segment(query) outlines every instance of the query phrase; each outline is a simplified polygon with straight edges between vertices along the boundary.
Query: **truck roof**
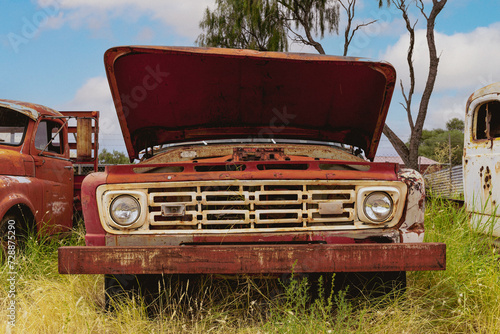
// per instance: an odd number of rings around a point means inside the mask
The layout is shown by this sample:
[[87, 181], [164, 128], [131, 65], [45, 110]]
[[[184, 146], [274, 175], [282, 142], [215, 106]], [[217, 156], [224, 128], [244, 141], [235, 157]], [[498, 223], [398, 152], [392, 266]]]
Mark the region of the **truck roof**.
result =
[[0, 107], [2, 107], [17, 111], [29, 117], [34, 120], [36, 120], [41, 116], [63, 116], [59, 112], [45, 106], [26, 102], [16, 101], [12, 100], [0, 99]]
[[472, 94], [471, 95], [468, 100], [468, 104], [469, 104], [474, 100], [478, 98], [482, 97], [486, 95], [495, 94], [500, 95], [500, 82], [496, 82], [481, 88], [477, 90]]

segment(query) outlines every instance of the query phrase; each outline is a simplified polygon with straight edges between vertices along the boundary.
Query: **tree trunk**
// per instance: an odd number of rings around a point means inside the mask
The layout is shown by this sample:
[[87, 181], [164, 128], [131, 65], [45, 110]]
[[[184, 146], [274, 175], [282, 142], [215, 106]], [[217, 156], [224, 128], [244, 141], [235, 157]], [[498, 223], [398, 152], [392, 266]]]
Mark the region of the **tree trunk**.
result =
[[429, 70], [427, 79], [420, 103], [417, 117], [411, 133], [408, 147], [393, 133], [387, 125], [384, 128], [384, 133], [387, 137], [404, 162], [407, 167], [418, 170], [418, 149], [420, 144], [424, 122], [426, 117], [430, 99], [432, 94], [438, 71], [439, 58], [437, 55], [434, 37], [435, 20], [437, 16], [446, 4], [447, 0], [432, 0], [432, 8], [428, 17], [425, 13], [423, 1], [419, 0], [420, 5], [416, 4], [427, 21], [427, 30], [426, 35], [429, 52]]

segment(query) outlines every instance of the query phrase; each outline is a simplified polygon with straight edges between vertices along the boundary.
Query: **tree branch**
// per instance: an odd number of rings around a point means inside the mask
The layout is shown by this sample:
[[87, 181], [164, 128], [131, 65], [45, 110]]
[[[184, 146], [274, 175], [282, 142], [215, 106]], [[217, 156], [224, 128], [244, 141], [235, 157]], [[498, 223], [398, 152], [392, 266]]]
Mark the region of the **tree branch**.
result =
[[[311, 2], [307, 3], [309, 6], [305, 6], [306, 2], [298, 1], [294, 2], [295, 6], [292, 6], [283, 0], [277, 0], [281, 5], [288, 10], [291, 15], [293, 21], [300, 24], [304, 29], [305, 37], [301, 35], [292, 29], [289, 24], [286, 25], [289, 31], [295, 35], [298, 41], [306, 45], [312, 46], [321, 54], [326, 54], [321, 44], [314, 39], [312, 35], [312, 28], [309, 23], [311, 12]], [[284, 13], [283, 17], [287, 17], [286, 13]], [[295, 25], [298, 27], [298, 24]]]
[[405, 22], [407, 31], [408, 31], [410, 36], [409, 47], [407, 53], [407, 62], [409, 70], [410, 80], [410, 88], [407, 96], [405, 92], [402, 80], [400, 82], [401, 90], [406, 103], [403, 106], [406, 111], [408, 120], [410, 127], [411, 133], [413, 133], [415, 127], [414, 126], [413, 117], [411, 111], [412, 98], [414, 94], [415, 86], [415, 77], [413, 61], [413, 57], [415, 41], [415, 33], [414, 29], [418, 20], [412, 25], [408, 13], [408, 6], [405, 0], [393, 0], [394, 5], [402, 12], [402, 15]]
[[383, 130], [384, 135], [387, 137], [395, 149], [398, 154], [401, 158], [407, 167], [408, 166], [410, 165], [409, 155], [410, 156], [408, 147], [405, 144], [390, 128], [387, 124], [385, 124]]
[[[344, 49], [343, 56], [347, 56], [348, 49], [356, 32], [361, 28], [369, 25], [378, 21], [374, 20], [367, 23], [363, 23], [359, 24], [351, 31], [352, 24], [355, 14], [356, 0], [337, 0], [343, 8], [347, 15], [347, 22], [344, 35]], [[347, 1], [347, 5], [343, 2]]]

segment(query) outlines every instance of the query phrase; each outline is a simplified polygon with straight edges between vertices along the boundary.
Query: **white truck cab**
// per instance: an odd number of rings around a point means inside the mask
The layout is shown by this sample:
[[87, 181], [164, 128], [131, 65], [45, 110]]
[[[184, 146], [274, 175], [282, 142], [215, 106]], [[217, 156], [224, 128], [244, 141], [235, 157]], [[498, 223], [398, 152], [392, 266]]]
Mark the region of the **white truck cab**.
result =
[[466, 109], [464, 143], [464, 155], [463, 159], [464, 173], [464, 192], [466, 209], [471, 215], [471, 225], [483, 232], [490, 233], [496, 237], [500, 237], [500, 211], [498, 207], [500, 200], [500, 81], [482, 88], [473, 93], [468, 100]]

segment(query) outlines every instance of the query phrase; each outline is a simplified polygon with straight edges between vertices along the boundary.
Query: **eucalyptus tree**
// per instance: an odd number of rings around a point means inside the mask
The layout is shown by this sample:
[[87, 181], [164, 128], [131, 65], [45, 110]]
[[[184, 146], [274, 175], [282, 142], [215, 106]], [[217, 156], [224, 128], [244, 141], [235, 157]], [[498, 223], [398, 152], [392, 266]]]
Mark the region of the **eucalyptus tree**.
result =
[[253, 49], [263, 51], [288, 51], [289, 45], [289, 40], [314, 47], [319, 53], [324, 54], [325, 52], [322, 46], [316, 39], [318, 37], [323, 38], [325, 33], [337, 33], [339, 21], [339, 3], [335, 0], [216, 0], [216, 6], [214, 10], [206, 9], [203, 19], [200, 23], [203, 33], [198, 36], [196, 43], [201, 46], [211, 46]]

